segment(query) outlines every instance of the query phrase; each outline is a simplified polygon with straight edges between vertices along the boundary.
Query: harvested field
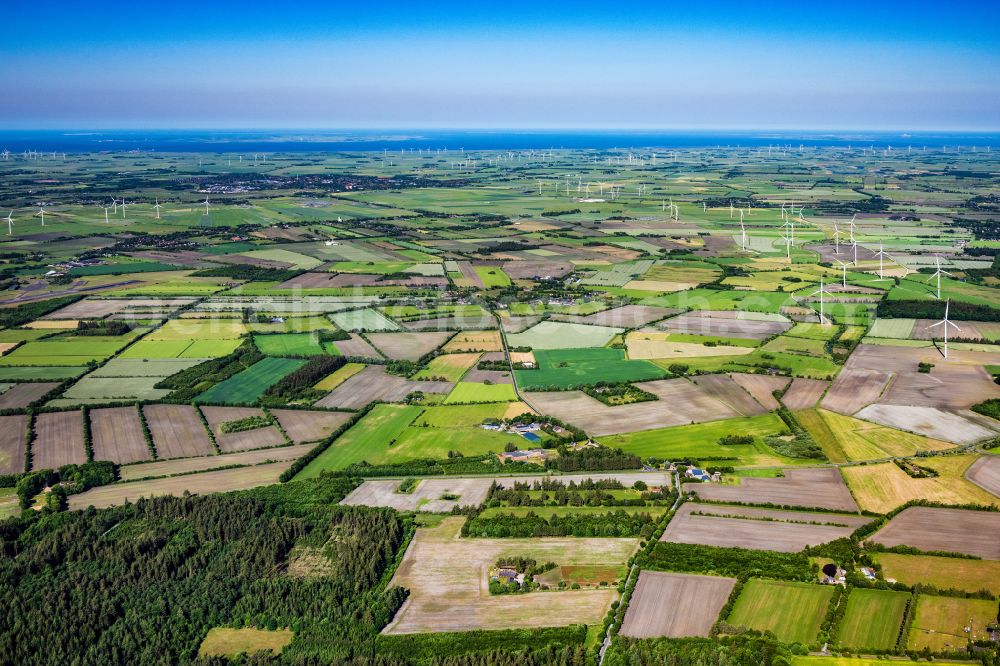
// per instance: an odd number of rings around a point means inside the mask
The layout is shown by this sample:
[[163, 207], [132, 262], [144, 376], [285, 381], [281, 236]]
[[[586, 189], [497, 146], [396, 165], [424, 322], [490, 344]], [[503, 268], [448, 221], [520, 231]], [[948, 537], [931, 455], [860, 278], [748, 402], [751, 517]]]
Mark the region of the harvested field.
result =
[[27, 419], [27, 415], [0, 416], [0, 474], [14, 474], [24, 472]]
[[995, 536], [1000, 533], [1000, 513], [968, 510], [924, 507], [909, 507], [894, 517], [880, 530], [868, 539], [889, 547], [900, 545], [912, 546], [924, 551], [957, 552], [993, 560], [1000, 560], [1000, 541]]
[[907, 585], [912, 586], [917, 584], [932, 585], [940, 589], [957, 589], [969, 592], [976, 592], [982, 589], [987, 589], [995, 595], [1000, 595], [1000, 561], [967, 559], [963, 558], [903, 554], [884, 552], [872, 554], [873, 559], [882, 566], [883, 575]]
[[808, 409], [814, 407], [828, 386], [828, 382], [819, 380], [802, 378], [794, 378], [780, 401], [790, 410]]
[[717, 374], [713, 375], [705, 375], [694, 378], [694, 382], [708, 393], [728, 406], [742, 416], [752, 416], [766, 413], [768, 410], [763, 407], [729, 375]]
[[957, 444], [967, 444], [993, 436], [994, 432], [954, 413], [930, 407], [925, 407], [873, 404], [859, 411], [856, 417], [890, 427]]
[[286, 461], [254, 466], [220, 470], [151, 480], [120, 483], [94, 488], [82, 493], [69, 496], [69, 506], [71, 510], [82, 509], [92, 505], [95, 509], [124, 504], [127, 500], [133, 502], [141, 497], [150, 497], [168, 495], [178, 496], [188, 492], [192, 494], [204, 494], [246, 489], [277, 483], [282, 472], [289, 467], [290, 463]]
[[89, 411], [94, 460], [109, 460], [122, 465], [151, 459], [150, 452], [146, 442], [138, 412], [135, 407], [120, 407], [116, 408], [94, 409]]
[[659, 323], [656, 327], [672, 332], [720, 337], [743, 338], [762, 340], [784, 332], [792, 327], [791, 322], [777, 321], [762, 321], [734, 318], [732, 313], [721, 313], [710, 311], [686, 313]]
[[216, 452], [196, 409], [189, 405], [164, 405], [147, 405], [143, 407], [143, 412], [153, 439], [158, 458], [164, 459], [169, 458], [212, 455]]
[[59, 386], [59, 383], [49, 382], [34, 382], [28, 383], [17, 384], [0, 395], [0, 409], [22, 409], [35, 402], [54, 389]]
[[441, 350], [447, 353], [456, 352], [496, 352], [502, 350], [499, 331], [493, 330], [485, 331], [466, 331], [456, 334]]
[[773, 395], [775, 391], [783, 390], [789, 383], [788, 378], [778, 376], [743, 373], [734, 373], [729, 376], [745, 390], [767, 410], [779, 409], [780, 405]]
[[592, 435], [604, 435], [653, 429], [696, 422], [724, 419], [739, 416], [736, 412], [687, 379], [671, 379], [638, 383], [637, 386], [658, 396], [659, 400], [611, 407], [579, 391], [541, 392], [527, 394], [524, 399], [537, 411], [555, 416], [559, 419], [582, 428]]
[[223, 453], [278, 446], [284, 444], [285, 440], [280, 431], [274, 425], [238, 432], [228, 433], [222, 432], [222, 425], [227, 422], [240, 420], [252, 417], [263, 417], [264, 413], [260, 408], [228, 407], [217, 407], [205, 406], [201, 409], [214, 435], [217, 446]]
[[536, 350], [602, 347], [615, 335], [621, 333], [622, 329], [618, 328], [551, 321], [543, 321], [520, 333], [507, 334], [508, 347], [531, 347]]
[[843, 480], [838, 469], [833, 468], [784, 469], [785, 476], [780, 478], [743, 478], [739, 485], [702, 484], [690, 489], [702, 498], [715, 501], [728, 501], [746, 503], [766, 503], [788, 506], [797, 506], [847, 511], [857, 511], [858, 507]]
[[629, 333], [627, 340], [627, 347], [630, 359], [665, 359], [681, 361], [688, 357], [744, 356], [749, 354], [754, 350], [746, 347], [719, 345], [710, 347], [699, 343], [692, 342], [672, 341], [664, 338], [670, 334], [657, 332], [653, 333], [641, 331]]
[[939, 477], [912, 478], [895, 464], [890, 462], [861, 466], [851, 466], [842, 468], [843, 475], [860, 507], [864, 510], [886, 513], [912, 500], [924, 500], [953, 505], [976, 504], [1000, 506], [1000, 499], [965, 479], [962, 474], [973, 462], [972, 456], [943, 456], [918, 462], [923, 466], [938, 470]]
[[363, 338], [355, 333], [350, 333], [350, 340], [341, 340], [333, 343], [343, 356], [349, 357], [368, 358], [382, 358], [382, 355]]
[[335, 412], [315, 410], [294, 410], [272, 409], [272, 413], [278, 420], [282, 428], [292, 441], [296, 443], [305, 442], [314, 442], [326, 438], [351, 418], [353, 414], [346, 412]]
[[851, 369], [846, 368], [838, 374], [822, 403], [823, 408], [842, 414], [850, 415], [879, 400], [888, 382], [893, 378], [889, 373], [859, 368]]
[[412, 379], [419, 380], [441, 379], [440, 380], [456, 382], [462, 379], [469, 369], [477, 363], [481, 355], [478, 351], [470, 353], [455, 353], [441, 354], [431, 359], [427, 366], [414, 375]]
[[195, 300], [190, 298], [154, 299], [145, 298], [123, 299], [111, 299], [89, 298], [72, 303], [41, 318], [48, 320], [79, 319], [86, 318], [90, 319], [101, 318], [127, 311], [146, 312], [169, 312], [181, 306], [189, 304]]
[[856, 516], [807, 512], [801, 513], [760, 509], [748, 511], [689, 502], [681, 506], [659, 540], [668, 542], [789, 552], [797, 552], [806, 546], [815, 545], [847, 537], [858, 527], [870, 521]]
[[31, 442], [32, 470], [55, 469], [63, 465], [84, 463], [87, 459], [83, 436], [83, 415], [81, 410], [37, 414], [35, 421], [35, 439]]
[[968, 647], [969, 641], [989, 640], [988, 626], [995, 624], [997, 620], [997, 604], [996, 600], [969, 599], [935, 596], [923, 594], [917, 596], [915, 610], [907, 639], [906, 647], [914, 651], [928, 649], [932, 652], [964, 652]]
[[1000, 497], [1000, 456], [996, 455], [984, 455], [971, 465], [965, 473], [965, 478], [993, 495]]
[[501, 324], [504, 331], [509, 334], [522, 332], [532, 327], [541, 321], [541, 316], [513, 316], [501, 318]]
[[638, 638], [650, 638], [665, 637], [676, 638], [694, 636], [707, 637], [735, 584], [735, 579], [719, 577], [647, 571], [641, 571], [620, 630], [622, 635]]
[[349, 378], [336, 389], [316, 402], [315, 406], [331, 408], [358, 409], [375, 400], [386, 402], [398, 402], [404, 400], [408, 393], [419, 390], [428, 393], [436, 393], [445, 394], [450, 392], [455, 385], [450, 382], [424, 381], [413, 381], [386, 373], [384, 366], [369, 366], [359, 373]]
[[246, 452], [149, 462], [123, 466], [121, 470], [121, 481], [130, 481], [147, 478], [169, 476], [210, 470], [239, 465], [255, 465], [271, 462], [292, 461], [302, 456], [313, 448], [312, 443], [292, 446], [277, 447]]
[[614, 588], [541, 592], [513, 595], [489, 595], [487, 571], [500, 556], [528, 556], [542, 562], [552, 561], [561, 566], [607, 565], [616, 567], [623, 572], [626, 560], [636, 548], [638, 541], [634, 539], [604, 538], [465, 539], [458, 537], [463, 520], [459, 517], [448, 517], [437, 528], [419, 528], [390, 584], [408, 588], [412, 592], [383, 633], [390, 634], [461, 631], [481, 629], [563, 626], [576, 623], [598, 625], [618, 593]]
[[367, 336], [371, 343], [388, 358], [396, 360], [409, 360], [414, 361], [440, 346], [454, 334], [448, 331], [433, 331], [428, 332], [371, 333]]

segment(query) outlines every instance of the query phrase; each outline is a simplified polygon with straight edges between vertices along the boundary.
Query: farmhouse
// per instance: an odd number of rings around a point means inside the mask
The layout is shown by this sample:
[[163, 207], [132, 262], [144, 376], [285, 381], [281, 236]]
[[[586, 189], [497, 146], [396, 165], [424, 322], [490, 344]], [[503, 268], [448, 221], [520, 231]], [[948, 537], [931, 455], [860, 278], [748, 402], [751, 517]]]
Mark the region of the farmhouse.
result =
[[519, 450], [501, 453], [500, 458], [502, 462], [513, 461], [532, 461], [534, 462], [543, 461], [549, 457], [547, 450], [535, 448], [537, 449]]
[[690, 467], [685, 472], [685, 478], [696, 480], [700, 482], [721, 482], [721, 473], [717, 471], [711, 474], [706, 471], [696, 467]]

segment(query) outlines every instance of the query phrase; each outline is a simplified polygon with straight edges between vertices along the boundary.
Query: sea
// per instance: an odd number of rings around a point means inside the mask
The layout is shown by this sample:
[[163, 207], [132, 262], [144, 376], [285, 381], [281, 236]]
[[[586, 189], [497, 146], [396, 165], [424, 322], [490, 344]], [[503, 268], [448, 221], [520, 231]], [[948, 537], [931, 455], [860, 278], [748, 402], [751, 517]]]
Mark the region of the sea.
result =
[[1000, 150], [1000, 132], [959, 132], [751, 130], [662, 130], [433, 130], [411, 129], [375, 130], [134, 130], [0, 130], [0, 149], [16, 153], [27, 151], [75, 153], [110, 151], [236, 153], [418, 151], [513, 151], [562, 149], [623, 150], [659, 149], [784, 147], [833, 148], [919, 149]]

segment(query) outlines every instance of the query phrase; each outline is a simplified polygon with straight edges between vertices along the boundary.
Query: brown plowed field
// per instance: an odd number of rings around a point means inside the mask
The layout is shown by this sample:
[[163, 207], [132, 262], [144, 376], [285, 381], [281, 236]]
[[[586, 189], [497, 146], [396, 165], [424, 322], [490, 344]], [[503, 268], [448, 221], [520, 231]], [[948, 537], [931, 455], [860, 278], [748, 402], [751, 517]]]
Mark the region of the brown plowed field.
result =
[[680, 315], [657, 324], [658, 328], [673, 332], [689, 334], [761, 340], [782, 333], [790, 328], [792, 324], [785, 322], [743, 320], [720, 315], [717, 313], [693, 312]]
[[1000, 560], [1000, 513], [968, 510], [921, 507], [909, 507], [898, 514], [869, 539], [889, 547], [900, 545], [910, 546], [926, 551], [956, 552], [993, 560]]
[[524, 398], [535, 409], [582, 428], [589, 433], [597, 436], [646, 430], [705, 421], [717, 420], [739, 416], [735, 411], [686, 379], [671, 379], [637, 383], [637, 386], [658, 396], [660, 400], [612, 407], [606, 405], [579, 391], [541, 392], [527, 393]]
[[20, 473], [24, 471], [25, 452], [25, 439], [27, 423], [27, 415], [11, 415], [7, 416], [0, 416], [0, 474], [9, 474]]
[[766, 410], [776, 410], [781, 406], [774, 397], [772, 392], [784, 389], [789, 383], [789, 379], [785, 377], [768, 375], [761, 375], [745, 373], [735, 373], [730, 375], [734, 381], [755, 398]]
[[47, 393], [57, 387], [59, 383], [50, 382], [19, 383], [0, 395], [0, 409], [21, 409], [26, 407], [39, 399]]
[[857, 506], [837, 468], [784, 469], [785, 476], [780, 478], [742, 478], [740, 485], [729, 485], [706, 483], [687, 487], [690, 491], [705, 499], [746, 503], [772, 504], [849, 511], [858, 511]]
[[143, 411], [153, 439], [158, 458], [165, 459], [170, 458], [213, 455], [216, 451], [195, 408], [188, 405], [165, 405], [144, 405]]
[[367, 336], [371, 343], [388, 358], [398, 360], [409, 360], [414, 361], [440, 346], [455, 334], [449, 331], [431, 331], [424, 332], [369, 333]]
[[123, 466], [120, 472], [122, 481], [132, 481], [140, 479], [211, 470], [234, 465], [256, 465], [267, 462], [293, 461], [314, 448], [310, 443], [292, 446], [280, 447], [237, 453], [157, 461]]
[[329, 394], [316, 402], [316, 406], [330, 408], [358, 409], [376, 400], [387, 402], [400, 402], [412, 391], [422, 391], [426, 393], [449, 393], [454, 386], [452, 382], [424, 381], [411, 381], [385, 372], [384, 366], [368, 366], [363, 370], [349, 378]]
[[263, 410], [257, 408], [241, 407], [216, 407], [206, 406], [201, 408], [203, 413], [211, 428], [218, 446], [223, 453], [278, 446], [285, 443], [285, 439], [276, 427], [271, 426], [233, 433], [223, 433], [221, 427], [224, 422], [241, 420], [253, 416], [264, 416]]
[[282, 428], [294, 443], [307, 442], [314, 442], [326, 438], [352, 417], [353, 413], [339, 412], [271, 409], [272, 413], [278, 420]]
[[290, 462], [277, 462], [261, 465], [205, 472], [151, 480], [112, 484], [91, 489], [83, 493], [70, 495], [69, 508], [73, 510], [86, 508], [91, 505], [97, 508], [103, 508], [123, 504], [127, 501], [133, 502], [142, 497], [170, 495], [178, 496], [186, 492], [194, 494], [203, 494], [245, 489], [277, 483], [282, 472], [290, 466]]
[[143, 433], [141, 421], [135, 407], [121, 407], [117, 408], [94, 409], [89, 411], [94, 460], [108, 460], [121, 464], [133, 463], [150, 459], [150, 453]]
[[638, 638], [651, 638], [666, 637], [675, 638], [697, 636], [706, 638], [728, 598], [736, 581], [731, 578], [647, 571], [641, 571], [620, 631], [622, 635]]
[[838, 375], [821, 403], [824, 408], [841, 414], [851, 415], [868, 405], [878, 401], [886, 385], [893, 378], [890, 373], [860, 368], [849, 369], [845, 368]]
[[343, 356], [352, 357], [369, 358], [373, 358], [377, 359], [383, 356], [365, 340], [355, 333], [350, 333], [351, 340], [336, 341], [334, 344]]
[[639, 328], [680, 312], [678, 309], [638, 305], [627, 305], [621, 307], [613, 308], [590, 315], [564, 318], [568, 321], [587, 324], [632, 329]]
[[996, 455], [985, 455], [970, 466], [965, 475], [967, 479], [994, 495], [1000, 497], [1000, 456]]
[[[817, 545], [849, 536], [856, 528], [847, 525], [840, 515], [803, 512], [794, 518], [795, 522], [789, 522], [788, 512], [763, 510], [754, 517], [731, 516], [713, 506], [685, 503], [670, 522], [660, 540], [666, 542], [789, 552], [797, 552], [808, 545]], [[804, 524], [811, 522], [836, 524]], [[693, 515], [701, 512], [708, 515]]]
[[899, 374], [889, 387], [880, 402], [886, 404], [934, 407], [946, 409], [966, 409], [977, 403], [988, 399], [1000, 397], [1000, 386], [994, 383], [991, 376], [982, 366], [936, 363], [930, 373], [908, 372]]
[[788, 409], [793, 410], [806, 409], [814, 407], [828, 385], [826, 381], [802, 378], [795, 378], [782, 397], [781, 401]]
[[750, 416], [764, 414], [767, 410], [758, 403], [754, 398], [728, 375], [715, 374], [713, 375], [705, 375], [694, 378], [694, 382], [708, 393], [721, 401], [743, 416]]
[[32, 466], [33, 470], [54, 469], [67, 464], [80, 464], [86, 462], [86, 453], [83, 436], [83, 416], [80, 410], [37, 414], [35, 422], [35, 438], [31, 445], [32, 453]]

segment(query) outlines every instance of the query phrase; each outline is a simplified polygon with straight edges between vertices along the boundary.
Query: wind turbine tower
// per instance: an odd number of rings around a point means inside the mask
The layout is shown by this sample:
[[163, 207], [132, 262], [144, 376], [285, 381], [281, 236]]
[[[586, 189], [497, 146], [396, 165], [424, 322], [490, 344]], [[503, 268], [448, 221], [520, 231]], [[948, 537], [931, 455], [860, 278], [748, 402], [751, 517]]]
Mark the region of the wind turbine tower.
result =
[[819, 313], [820, 319], [820, 324], [828, 325], [831, 323], [825, 319], [824, 310], [824, 295], [833, 295], [828, 291], [826, 290], [822, 278], [821, 279], [820, 287], [809, 296], [819, 295], [819, 299], [820, 309]]
[[948, 357], [948, 327], [950, 326], [954, 327], [958, 332], [962, 330], [955, 324], [949, 321], [948, 315], [949, 317], [950, 298], [946, 302], [945, 314], [943, 320], [929, 326], [928, 329], [943, 325], [943, 356], [946, 360]]
[[936, 300], [940, 300], [941, 296], [941, 275], [946, 275], [951, 276], [950, 273], [941, 269], [940, 261], [940, 257], [939, 255], [935, 257], [936, 261], [936, 271], [925, 281], [928, 281], [936, 277]]

